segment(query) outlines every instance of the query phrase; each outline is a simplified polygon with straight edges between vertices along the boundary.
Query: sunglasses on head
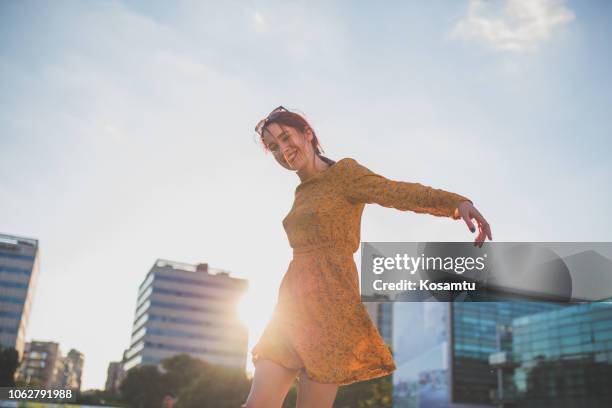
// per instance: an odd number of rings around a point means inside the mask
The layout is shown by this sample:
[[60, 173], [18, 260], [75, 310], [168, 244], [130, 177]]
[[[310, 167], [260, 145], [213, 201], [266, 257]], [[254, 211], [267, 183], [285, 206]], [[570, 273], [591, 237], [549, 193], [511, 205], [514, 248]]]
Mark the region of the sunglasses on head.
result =
[[278, 106], [280, 107], [275, 108], [267, 117], [263, 119], [256, 125], [255, 130], [261, 137], [263, 130], [267, 125], [269, 122], [273, 120], [279, 116], [279, 114], [290, 111], [282, 106]]

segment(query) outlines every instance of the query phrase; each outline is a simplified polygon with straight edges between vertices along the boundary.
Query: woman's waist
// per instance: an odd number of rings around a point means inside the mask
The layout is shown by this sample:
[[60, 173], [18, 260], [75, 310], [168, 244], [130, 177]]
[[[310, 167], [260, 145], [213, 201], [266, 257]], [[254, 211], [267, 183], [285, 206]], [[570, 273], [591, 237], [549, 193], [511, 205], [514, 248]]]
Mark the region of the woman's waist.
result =
[[318, 244], [300, 245], [292, 248], [294, 258], [298, 257], [324, 254], [335, 255], [343, 255], [353, 257], [354, 251], [351, 247], [347, 245], [343, 245], [336, 243], [316, 243]]

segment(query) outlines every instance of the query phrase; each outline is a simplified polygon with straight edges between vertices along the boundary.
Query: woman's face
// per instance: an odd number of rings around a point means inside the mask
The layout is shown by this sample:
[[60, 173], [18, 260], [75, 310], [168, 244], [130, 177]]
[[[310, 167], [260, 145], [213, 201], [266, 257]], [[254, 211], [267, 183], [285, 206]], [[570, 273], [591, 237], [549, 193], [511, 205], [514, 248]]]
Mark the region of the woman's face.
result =
[[311, 142], [313, 136], [311, 131], [307, 130], [303, 133], [292, 127], [275, 123], [272, 123], [266, 127], [263, 136], [263, 142], [273, 154], [277, 162], [287, 169], [296, 171], [302, 168], [312, 161], [314, 153]]

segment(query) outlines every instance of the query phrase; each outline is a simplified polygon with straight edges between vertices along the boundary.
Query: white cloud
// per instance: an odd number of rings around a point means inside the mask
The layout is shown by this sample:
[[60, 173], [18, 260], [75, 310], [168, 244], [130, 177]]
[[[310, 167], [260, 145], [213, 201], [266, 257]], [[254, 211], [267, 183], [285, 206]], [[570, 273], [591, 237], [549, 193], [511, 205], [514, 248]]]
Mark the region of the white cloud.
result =
[[460, 20], [452, 32], [452, 36], [458, 38], [473, 39], [482, 42], [492, 49], [515, 52], [522, 52], [535, 51], [540, 44], [550, 39], [555, 28], [575, 20], [575, 15], [571, 10], [564, 6], [562, 0], [514, 0], [487, 2], [480, 0], [470, 0], [467, 15]]

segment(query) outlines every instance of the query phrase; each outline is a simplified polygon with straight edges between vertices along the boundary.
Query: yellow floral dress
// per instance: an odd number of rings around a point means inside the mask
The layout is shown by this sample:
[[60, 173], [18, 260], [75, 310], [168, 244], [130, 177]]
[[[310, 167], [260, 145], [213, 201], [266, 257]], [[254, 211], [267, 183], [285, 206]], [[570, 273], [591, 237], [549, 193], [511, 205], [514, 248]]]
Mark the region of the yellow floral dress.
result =
[[283, 222], [293, 252], [293, 258], [282, 280], [273, 314], [260, 339], [251, 351], [253, 364], [260, 359], [268, 359], [288, 368], [299, 369], [316, 382], [344, 385], [392, 374], [396, 367], [391, 352], [371, 320], [360, 298], [357, 268], [352, 257], [360, 245], [360, 222], [365, 203], [375, 203], [387, 207], [454, 218], [454, 212], [460, 202], [468, 199], [459, 195], [419, 184], [390, 180], [374, 173], [351, 158], [344, 158], [296, 186], [294, 204]]

